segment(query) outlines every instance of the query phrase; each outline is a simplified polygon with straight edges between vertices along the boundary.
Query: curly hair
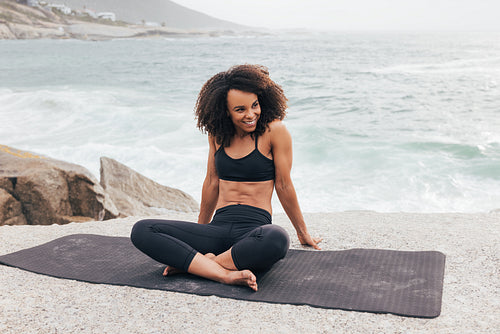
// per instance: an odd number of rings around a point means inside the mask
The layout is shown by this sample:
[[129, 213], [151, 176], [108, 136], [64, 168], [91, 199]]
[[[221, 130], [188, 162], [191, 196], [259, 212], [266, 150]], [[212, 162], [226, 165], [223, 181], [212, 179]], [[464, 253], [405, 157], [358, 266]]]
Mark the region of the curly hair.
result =
[[227, 100], [228, 90], [235, 89], [256, 94], [261, 108], [261, 114], [257, 123], [256, 130], [251, 134], [259, 136], [265, 132], [269, 123], [277, 119], [281, 120], [286, 116], [287, 103], [287, 99], [281, 86], [280, 86], [270, 79], [268, 69], [260, 65], [252, 65], [246, 64], [231, 67], [228, 71], [218, 73], [208, 80], [203, 86], [198, 96], [195, 108], [195, 115], [197, 119], [197, 126], [202, 132], [207, 132], [216, 139], [217, 144], [229, 147], [231, 139], [235, 134], [235, 128], [228, 113]]

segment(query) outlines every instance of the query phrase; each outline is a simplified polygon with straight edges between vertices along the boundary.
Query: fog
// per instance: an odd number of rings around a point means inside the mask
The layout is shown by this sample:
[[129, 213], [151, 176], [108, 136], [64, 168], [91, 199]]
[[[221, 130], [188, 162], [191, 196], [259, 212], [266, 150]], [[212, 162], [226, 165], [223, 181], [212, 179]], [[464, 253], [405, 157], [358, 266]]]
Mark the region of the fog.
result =
[[367, 31], [500, 31], [500, 1], [496, 0], [350, 0], [309, 0], [305, 1], [291, 0], [255, 0], [249, 1], [207, 0], [175, 0], [176, 3], [221, 19], [227, 20], [245, 25], [268, 28], [289, 29], [296, 29], [303, 28], [312, 30]]

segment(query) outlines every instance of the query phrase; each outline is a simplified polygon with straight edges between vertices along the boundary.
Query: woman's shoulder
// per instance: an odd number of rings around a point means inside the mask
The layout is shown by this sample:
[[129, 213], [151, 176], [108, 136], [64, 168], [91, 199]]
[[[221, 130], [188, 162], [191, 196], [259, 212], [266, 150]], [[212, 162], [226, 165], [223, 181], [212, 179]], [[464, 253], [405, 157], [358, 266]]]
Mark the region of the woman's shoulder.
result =
[[274, 132], [287, 131], [286, 127], [283, 121], [277, 119], [275, 120], [274, 120], [268, 124], [268, 132], [270, 132], [270, 133], [274, 131]]
[[273, 121], [268, 124], [268, 130], [267, 130], [271, 136], [272, 137], [276, 136], [280, 136], [284, 134], [288, 134], [289, 133], [284, 122], [278, 119]]
[[270, 138], [271, 144], [274, 145], [278, 143], [283, 141], [287, 141], [291, 139], [290, 134], [283, 121], [279, 120], [275, 120], [271, 122], [270, 121], [268, 128], [268, 134]]

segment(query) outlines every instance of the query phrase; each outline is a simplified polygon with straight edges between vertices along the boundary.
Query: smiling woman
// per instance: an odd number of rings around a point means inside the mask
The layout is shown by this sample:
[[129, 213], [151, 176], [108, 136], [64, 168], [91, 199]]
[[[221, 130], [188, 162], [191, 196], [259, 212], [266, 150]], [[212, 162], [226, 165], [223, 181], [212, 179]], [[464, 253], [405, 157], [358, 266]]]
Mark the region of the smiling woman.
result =
[[[233, 112], [242, 114], [242, 108], [235, 108], [239, 106], [244, 107], [248, 110], [259, 110], [259, 120], [254, 130], [250, 132], [260, 136], [265, 132], [268, 124], [274, 120], [283, 120], [286, 114], [287, 100], [281, 87], [270, 79], [268, 71], [265, 67], [256, 65], [241, 65], [217, 74], [207, 81], [200, 91], [197, 102], [196, 115], [198, 119], [198, 128], [214, 137], [218, 145], [229, 146], [231, 139], [236, 133], [236, 128], [231, 117]], [[256, 101], [257, 105], [253, 106]]]
[[319, 249], [320, 239], [310, 237], [297, 198], [290, 174], [292, 163], [292, 147], [290, 134], [281, 121], [285, 115], [287, 100], [280, 86], [272, 81], [266, 68], [258, 65], [240, 65], [215, 75], [205, 83], [199, 94], [196, 107], [199, 128], [209, 133], [209, 152], [206, 175], [202, 190], [202, 200], [197, 224], [179, 221], [146, 219], [135, 223], [131, 236], [132, 241], [136, 247], [154, 259], [167, 265], [164, 276], [184, 271], [223, 283], [245, 285], [256, 291], [258, 287], [254, 271], [266, 270], [286, 255], [290, 240], [284, 229], [271, 223], [272, 213], [271, 200], [274, 188], [296, 231], [300, 243]]

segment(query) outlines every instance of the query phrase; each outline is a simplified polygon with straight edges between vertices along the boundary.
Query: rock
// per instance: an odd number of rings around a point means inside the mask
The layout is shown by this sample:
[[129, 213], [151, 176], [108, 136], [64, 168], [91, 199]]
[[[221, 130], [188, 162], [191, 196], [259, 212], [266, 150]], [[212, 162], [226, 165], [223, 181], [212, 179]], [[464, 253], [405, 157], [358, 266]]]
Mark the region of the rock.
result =
[[60, 30], [58, 26], [51, 27], [51, 26], [44, 27], [27, 25], [28, 24], [17, 24], [13, 23], [9, 25], [10, 32], [15, 36], [15, 39], [37, 39], [44, 38], [48, 39], [53, 38], [58, 38], [69, 37], [62, 25]]
[[71, 216], [71, 206], [69, 202], [69, 190], [63, 173], [56, 169], [42, 168], [46, 166], [38, 166], [40, 167], [28, 169], [24, 171], [23, 175], [18, 175], [15, 188], [13, 194], [23, 205], [25, 215], [30, 224], [36, 225], [63, 224], [59, 216]]
[[198, 211], [199, 207], [198, 204], [191, 196], [180, 190], [161, 185], [149, 179], [115, 160], [105, 157], [101, 157], [100, 162], [101, 185], [109, 195], [117, 207], [121, 215], [129, 216], [158, 214], [162, 213], [162, 208], [165, 209], [186, 212], [191, 212]]
[[7, 23], [5, 22], [1, 22], [0, 20], [0, 39], [16, 39], [16, 37], [12, 31], [10, 29]]
[[26, 225], [27, 221], [22, 212], [22, 208], [21, 203], [14, 198], [10, 193], [3, 189], [0, 189], [0, 225]]
[[88, 170], [81, 166], [18, 150], [0, 144], [0, 186], [21, 204], [23, 213], [28, 224], [38, 225], [61, 224], [77, 221], [88, 220], [101, 220], [114, 218], [118, 217], [118, 211], [97, 180]]
[[13, 185], [12, 181], [8, 178], [0, 178], [0, 189], [5, 189], [7, 192], [12, 193], [13, 191]]

